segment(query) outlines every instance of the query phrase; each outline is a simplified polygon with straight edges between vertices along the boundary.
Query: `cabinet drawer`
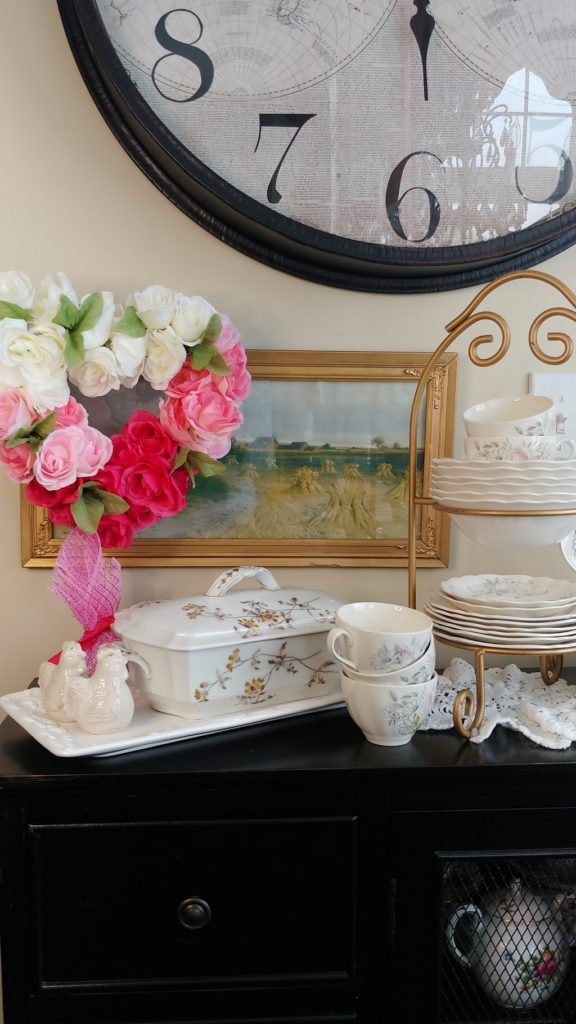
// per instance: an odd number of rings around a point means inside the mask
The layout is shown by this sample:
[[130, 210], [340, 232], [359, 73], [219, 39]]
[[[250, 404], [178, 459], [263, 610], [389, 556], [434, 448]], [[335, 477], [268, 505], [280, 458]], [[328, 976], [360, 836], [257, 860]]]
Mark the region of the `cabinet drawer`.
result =
[[349, 982], [355, 969], [355, 932], [356, 820], [343, 818], [241, 820], [138, 824], [30, 825], [31, 870], [36, 891], [36, 927], [40, 986], [97, 982], [127, 985], [132, 980], [149, 983], [209, 984], [214, 979], [225, 985], [296, 981]]

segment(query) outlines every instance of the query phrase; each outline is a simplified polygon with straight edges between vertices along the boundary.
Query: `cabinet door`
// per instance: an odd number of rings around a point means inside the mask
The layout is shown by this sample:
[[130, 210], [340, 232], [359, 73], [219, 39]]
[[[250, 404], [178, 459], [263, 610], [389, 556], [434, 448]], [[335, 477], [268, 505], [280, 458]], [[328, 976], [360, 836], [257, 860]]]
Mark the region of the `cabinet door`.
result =
[[399, 1020], [411, 1015], [430, 1024], [466, 1024], [510, 1021], [573, 1024], [576, 1020], [576, 811], [537, 809], [458, 812], [400, 813], [391, 816], [388, 890], [393, 906], [394, 926], [390, 937], [396, 969], [393, 997]]

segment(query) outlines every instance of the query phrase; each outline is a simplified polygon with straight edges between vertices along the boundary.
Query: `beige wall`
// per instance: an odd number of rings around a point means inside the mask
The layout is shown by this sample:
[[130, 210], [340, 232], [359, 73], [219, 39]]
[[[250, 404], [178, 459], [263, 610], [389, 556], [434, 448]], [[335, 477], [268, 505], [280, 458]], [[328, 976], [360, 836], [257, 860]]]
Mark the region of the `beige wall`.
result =
[[[282, 274], [240, 255], [210, 236], [165, 199], [124, 152], [99, 114], [80, 77], [65, 38], [55, 0], [19, 0], [5, 5], [0, 68], [0, 269], [24, 269], [34, 281], [50, 271], [66, 270], [80, 293], [100, 288], [113, 290], [121, 299], [133, 289], [156, 283], [203, 295], [233, 318], [249, 347], [394, 350], [432, 350], [442, 340], [443, 326], [466, 305], [474, 289], [416, 296], [368, 295], [324, 287]], [[36, 673], [39, 663], [80, 631], [70, 615], [49, 591], [50, 571], [21, 568], [18, 489], [1, 474], [0, 490], [3, 524], [0, 534], [2, 667], [0, 692], [22, 689]], [[538, 311], [555, 298], [543, 287], [524, 283], [509, 290], [500, 307], [516, 330], [513, 355], [502, 369], [478, 372], [464, 359], [460, 360], [459, 404], [494, 393], [527, 390], [527, 374], [532, 368], [525, 338], [526, 308]], [[418, 598], [444, 575], [487, 570], [527, 571], [571, 577], [559, 548], [502, 551], [470, 545], [454, 531], [450, 568], [419, 573]], [[348, 599], [368, 598], [407, 601], [407, 577], [403, 570], [333, 570], [277, 569], [282, 584], [313, 585]], [[123, 571], [124, 605], [140, 599], [200, 593], [220, 570], [137, 570]], [[573, 249], [548, 262], [544, 269], [575, 285], [576, 257]]]

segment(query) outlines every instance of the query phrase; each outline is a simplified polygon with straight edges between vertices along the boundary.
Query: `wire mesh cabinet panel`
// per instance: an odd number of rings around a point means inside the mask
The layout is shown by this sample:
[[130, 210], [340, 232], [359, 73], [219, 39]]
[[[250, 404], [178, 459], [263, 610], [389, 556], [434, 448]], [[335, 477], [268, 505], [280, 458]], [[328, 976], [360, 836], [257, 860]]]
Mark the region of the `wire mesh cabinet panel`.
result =
[[394, 875], [395, 927], [393, 957], [397, 961], [393, 997], [398, 1013], [414, 1013], [431, 1024], [501, 1024], [514, 1021], [535, 1024], [574, 1024], [576, 1020], [576, 818], [573, 811], [536, 810], [392, 814], [390, 866]]

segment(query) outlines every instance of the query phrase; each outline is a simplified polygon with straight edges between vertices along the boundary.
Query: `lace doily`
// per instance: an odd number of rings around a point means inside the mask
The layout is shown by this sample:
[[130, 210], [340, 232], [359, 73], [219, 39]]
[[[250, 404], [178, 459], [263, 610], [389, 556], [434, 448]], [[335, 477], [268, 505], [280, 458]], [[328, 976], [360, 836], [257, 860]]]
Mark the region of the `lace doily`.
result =
[[[480, 743], [489, 737], [497, 725], [520, 732], [537, 744], [552, 749], [567, 749], [576, 738], [576, 687], [561, 679], [550, 685], [544, 683], [539, 672], [525, 672], [513, 663], [503, 668], [490, 668], [485, 671], [485, 707], [484, 718], [477, 734], [471, 737], [471, 742]], [[476, 695], [475, 666], [456, 657], [439, 677], [435, 703], [423, 729], [443, 730], [453, 727], [453, 705], [457, 692], [468, 687]]]

